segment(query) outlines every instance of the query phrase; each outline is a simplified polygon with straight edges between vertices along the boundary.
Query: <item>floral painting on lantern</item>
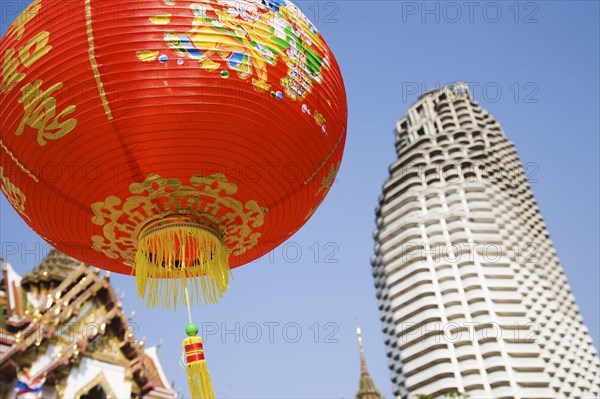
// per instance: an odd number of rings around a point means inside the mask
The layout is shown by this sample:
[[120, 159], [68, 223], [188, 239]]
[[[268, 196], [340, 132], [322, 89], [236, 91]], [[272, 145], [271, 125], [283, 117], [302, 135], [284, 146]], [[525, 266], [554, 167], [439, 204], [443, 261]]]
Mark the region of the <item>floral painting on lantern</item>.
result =
[[[293, 100], [301, 100], [310, 94], [316, 84], [322, 83], [322, 70], [329, 67], [329, 51], [315, 27], [296, 6], [285, 0], [219, 0], [215, 2], [197, 2], [190, 5], [191, 25], [187, 30], [170, 29], [171, 19], [168, 8], [175, 5], [175, 1], [166, 1], [165, 14], [149, 17], [153, 24], [165, 26], [164, 40], [166, 48], [137, 51], [139, 61], [164, 63], [175, 62], [179, 65], [192, 61], [204, 70], [221, 74], [222, 78], [228, 78], [232, 72], [242, 79], [250, 79], [254, 88], [260, 92], [270, 91]], [[283, 77], [275, 76], [276, 67], [280, 62], [284, 64], [287, 72]]]

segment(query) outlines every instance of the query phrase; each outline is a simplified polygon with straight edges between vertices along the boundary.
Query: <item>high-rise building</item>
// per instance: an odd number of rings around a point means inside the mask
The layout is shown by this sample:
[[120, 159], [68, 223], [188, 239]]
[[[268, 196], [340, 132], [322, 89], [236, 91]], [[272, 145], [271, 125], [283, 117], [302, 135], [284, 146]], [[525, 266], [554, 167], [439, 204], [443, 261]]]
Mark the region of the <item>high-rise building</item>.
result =
[[465, 393], [472, 398], [567, 398], [600, 396], [600, 361], [576, 304], [514, 147], [506, 138], [499, 123], [474, 101], [466, 84], [456, 85], [424, 93], [397, 123], [395, 138], [398, 159], [391, 165], [376, 212], [375, 253], [371, 261], [395, 394], [403, 398], [420, 394], [438, 397], [452, 392]]

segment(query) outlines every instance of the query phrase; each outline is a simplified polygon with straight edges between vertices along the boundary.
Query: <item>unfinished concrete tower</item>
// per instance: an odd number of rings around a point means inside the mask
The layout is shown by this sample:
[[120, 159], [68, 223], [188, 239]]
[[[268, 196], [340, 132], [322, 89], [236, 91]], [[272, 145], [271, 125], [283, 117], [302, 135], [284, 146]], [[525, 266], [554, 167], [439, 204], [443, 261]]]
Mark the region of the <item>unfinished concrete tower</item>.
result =
[[393, 163], [376, 211], [375, 254], [371, 260], [395, 394], [403, 398], [420, 394], [439, 396], [452, 392], [466, 393], [472, 398], [511, 398], [600, 397], [600, 362], [562, 269], [515, 149], [492, 116], [474, 101], [466, 84], [456, 85], [424, 93], [397, 124], [396, 135], [397, 160]]

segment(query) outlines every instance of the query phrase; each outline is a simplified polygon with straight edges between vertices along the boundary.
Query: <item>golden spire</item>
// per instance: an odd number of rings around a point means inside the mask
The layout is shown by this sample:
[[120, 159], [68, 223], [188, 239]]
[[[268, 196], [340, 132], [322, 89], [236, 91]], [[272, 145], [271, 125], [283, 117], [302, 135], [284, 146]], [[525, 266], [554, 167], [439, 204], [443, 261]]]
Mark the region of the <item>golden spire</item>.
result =
[[383, 397], [377, 389], [370, 376], [367, 368], [364, 353], [364, 349], [360, 326], [357, 320], [357, 326], [356, 330], [359, 346], [361, 366], [361, 375], [359, 383], [359, 389], [356, 394], [356, 399], [383, 399]]
[[357, 321], [357, 326], [356, 330], [359, 346], [361, 365], [361, 374], [367, 373], [368, 375], [368, 371], [366, 365], [366, 361], [364, 355], [363, 339], [362, 338], [360, 325], [359, 325]]

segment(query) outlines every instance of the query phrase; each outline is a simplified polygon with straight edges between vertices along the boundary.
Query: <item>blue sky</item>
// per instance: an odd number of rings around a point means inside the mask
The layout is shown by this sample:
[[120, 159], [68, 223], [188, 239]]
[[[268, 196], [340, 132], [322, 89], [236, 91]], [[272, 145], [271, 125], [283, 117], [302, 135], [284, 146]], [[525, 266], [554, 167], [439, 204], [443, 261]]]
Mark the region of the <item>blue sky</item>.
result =
[[[349, 105], [348, 139], [343, 164], [331, 193], [310, 221], [287, 243], [259, 261], [235, 270], [232, 286], [220, 304], [194, 309], [195, 319], [205, 329], [206, 354], [218, 397], [354, 397], [360, 373], [355, 328], [357, 317], [362, 325], [368, 366], [377, 385], [386, 396], [392, 395], [369, 261], [373, 251], [374, 209], [390, 164], [395, 158], [393, 135], [394, 124], [423, 90], [458, 81], [472, 82], [474, 97], [497, 118], [528, 168], [531, 185], [596, 348], [600, 342], [599, 174], [599, 70], [599, 2], [593, 1], [488, 2], [312, 1], [296, 2], [316, 24], [337, 57], [346, 82]], [[114, 286], [126, 294], [123, 308], [135, 311], [136, 335], [152, 345], [164, 338], [160, 353], [167, 371], [184, 394], [188, 395], [185, 375], [177, 365], [186, 317], [184, 308], [177, 313], [146, 309], [136, 297], [132, 277], [112, 275]], [[2, 196], [0, 200], [0, 239], [6, 258], [23, 274], [40, 261], [48, 246], [24, 224]], [[4, 31], [27, 2], [0, 0], [0, 34]], [[17, 254], [7, 254], [6, 248], [17, 246]]]

